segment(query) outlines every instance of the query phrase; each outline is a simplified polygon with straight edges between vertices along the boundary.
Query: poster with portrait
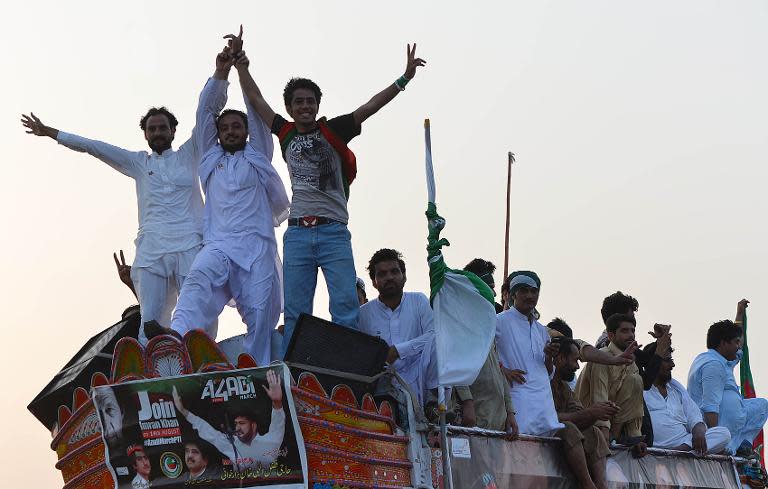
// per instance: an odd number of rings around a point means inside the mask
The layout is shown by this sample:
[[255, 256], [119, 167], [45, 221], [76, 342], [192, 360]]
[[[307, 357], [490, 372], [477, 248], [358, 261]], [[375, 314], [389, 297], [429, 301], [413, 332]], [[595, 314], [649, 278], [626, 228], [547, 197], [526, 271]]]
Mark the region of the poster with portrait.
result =
[[94, 391], [94, 400], [101, 424], [106, 451], [106, 461], [112, 472], [118, 489], [179, 488], [247, 488], [298, 489], [307, 487], [307, 466], [304, 445], [290, 388], [290, 376], [284, 363], [266, 367], [142, 380], [98, 387]]

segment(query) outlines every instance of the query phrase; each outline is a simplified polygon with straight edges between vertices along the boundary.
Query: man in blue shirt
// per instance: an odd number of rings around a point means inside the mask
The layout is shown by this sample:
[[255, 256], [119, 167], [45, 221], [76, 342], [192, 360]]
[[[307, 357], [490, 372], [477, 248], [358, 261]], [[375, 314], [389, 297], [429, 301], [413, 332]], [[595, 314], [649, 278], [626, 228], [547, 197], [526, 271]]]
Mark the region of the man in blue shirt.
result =
[[748, 301], [744, 299], [738, 303], [736, 321], [722, 320], [710, 326], [707, 335], [707, 351], [698, 355], [692, 363], [688, 379], [688, 391], [701, 410], [707, 427], [722, 426], [727, 427], [731, 434], [731, 442], [726, 449], [731, 454], [738, 452], [740, 456], [752, 454], [752, 442], [760, 431], [768, 418], [768, 400], [760, 398], [752, 399], [743, 399], [734, 377], [733, 368], [741, 361], [743, 328], [741, 326]]

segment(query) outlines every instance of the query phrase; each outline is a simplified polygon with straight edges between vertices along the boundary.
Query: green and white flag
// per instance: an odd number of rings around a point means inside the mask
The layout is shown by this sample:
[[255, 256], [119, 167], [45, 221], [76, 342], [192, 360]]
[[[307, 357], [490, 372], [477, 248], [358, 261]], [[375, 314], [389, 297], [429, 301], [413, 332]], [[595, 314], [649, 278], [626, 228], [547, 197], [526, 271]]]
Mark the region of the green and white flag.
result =
[[429, 229], [427, 250], [430, 273], [430, 298], [434, 312], [435, 348], [438, 384], [445, 387], [472, 384], [486, 360], [495, 336], [496, 316], [492, 289], [474, 273], [449, 268], [445, 262], [441, 248], [450, 244], [445, 238], [439, 238], [446, 220], [437, 214], [436, 195], [431, 150], [429, 119], [425, 120], [426, 172], [428, 192], [428, 204], [426, 213]]

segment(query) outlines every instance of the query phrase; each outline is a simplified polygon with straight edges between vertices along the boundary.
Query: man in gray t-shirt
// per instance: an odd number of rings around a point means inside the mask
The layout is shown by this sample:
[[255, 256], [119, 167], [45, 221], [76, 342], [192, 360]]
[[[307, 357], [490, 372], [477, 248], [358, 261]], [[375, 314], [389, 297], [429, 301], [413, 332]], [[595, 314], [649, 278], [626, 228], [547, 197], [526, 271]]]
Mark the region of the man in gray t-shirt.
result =
[[[316, 119], [322, 94], [320, 89], [313, 81], [303, 78], [290, 79], [283, 93], [285, 107], [293, 122], [288, 121], [275, 113], [265, 100], [255, 83], [243, 89], [249, 101], [263, 120], [278, 137], [290, 174], [293, 194], [289, 218], [289, 227], [284, 236], [283, 264], [285, 325], [282, 351], [284, 355], [290, 342], [297, 318], [302, 313], [312, 314], [318, 267], [322, 269], [328, 286], [330, 309], [333, 323], [356, 329], [359, 304], [356, 291], [356, 275], [351, 246], [351, 236], [347, 228], [348, 218], [347, 203], [350, 185], [355, 178], [357, 160], [346, 144], [360, 133], [361, 124], [395, 97], [415, 75], [417, 67], [424, 66], [425, 61], [415, 56], [415, 44], [407, 48], [407, 65], [403, 75], [353, 112], [330, 120]], [[239, 58], [242, 54], [242, 41], [236, 36], [230, 34], [230, 50]]]

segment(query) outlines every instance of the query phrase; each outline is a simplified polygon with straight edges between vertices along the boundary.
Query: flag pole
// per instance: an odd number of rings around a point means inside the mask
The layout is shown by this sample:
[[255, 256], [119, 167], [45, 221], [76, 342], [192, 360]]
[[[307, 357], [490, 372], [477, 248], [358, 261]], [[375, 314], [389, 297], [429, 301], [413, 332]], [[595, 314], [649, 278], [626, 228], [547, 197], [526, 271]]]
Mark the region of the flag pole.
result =
[[515, 160], [514, 154], [510, 151], [508, 154], [508, 176], [507, 181], [506, 204], [506, 219], [505, 234], [504, 257], [504, 268], [503, 281], [508, 277], [509, 271], [508, 265], [509, 263], [509, 244], [510, 222], [510, 211], [511, 189], [511, 174], [512, 166]]
[[441, 446], [442, 452], [443, 474], [443, 483], [444, 489], [452, 489], [454, 488], [452, 476], [451, 461], [450, 459], [447, 429], [446, 414], [447, 409], [445, 395], [445, 387], [441, 385], [438, 388], [438, 403], [439, 419]]
[[[453, 489], [453, 483], [449, 451], [446, 415], [447, 409], [447, 403], [445, 397], [445, 387], [442, 385], [438, 385], [438, 402], [439, 424], [442, 453], [443, 475], [444, 489]], [[426, 158], [425, 165], [428, 196], [428, 203], [435, 205], [436, 197], [436, 192], [432, 162], [431, 135], [430, 120], [425, 118], [424, 122]]]

